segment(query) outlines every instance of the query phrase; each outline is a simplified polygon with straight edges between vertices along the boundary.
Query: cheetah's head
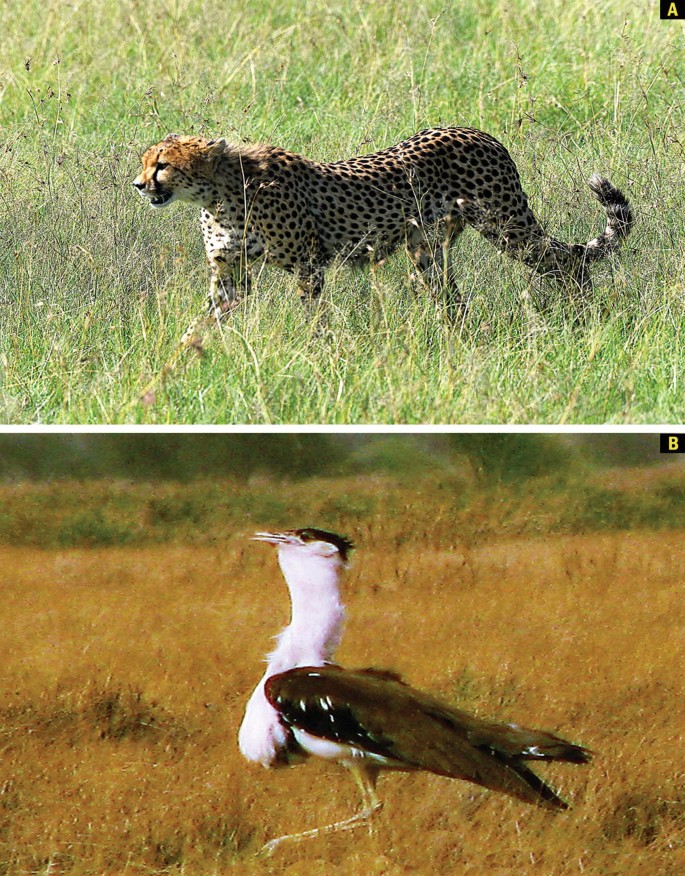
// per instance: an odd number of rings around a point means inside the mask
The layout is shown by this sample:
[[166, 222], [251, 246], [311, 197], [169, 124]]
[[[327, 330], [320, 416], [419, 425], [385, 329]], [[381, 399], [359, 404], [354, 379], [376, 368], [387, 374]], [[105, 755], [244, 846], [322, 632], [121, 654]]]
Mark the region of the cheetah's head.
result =
[[169, 134], [163, 140], [147, 150], [142, 157], [142, 171], [132, 183], [143, 197], [148, 199], [151, 206], [157, 209], [166, 206], [177, 199], [200, 203], [205, 206], [211, 201], [213, 190], [212, 179], [215, 173], [216, 160], [228, 148], [225, 140], [208, 140], [198, 137]]

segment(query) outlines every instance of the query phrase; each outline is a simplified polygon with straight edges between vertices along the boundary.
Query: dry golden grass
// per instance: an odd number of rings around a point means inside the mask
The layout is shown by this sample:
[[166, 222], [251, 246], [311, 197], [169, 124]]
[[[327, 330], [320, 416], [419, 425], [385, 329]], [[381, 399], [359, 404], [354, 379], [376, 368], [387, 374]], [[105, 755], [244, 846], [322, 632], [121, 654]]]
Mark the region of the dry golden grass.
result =
[[[245, 764], [237, 751], [236, 736], [244, 701], [261, 673], [261, 659], [288, 615], [287, 596], [271, 548], [236, 540], [227, 547], [177, 546], [53, 551], [0, 547], [3, 588], [0, 649], [4, 680], [0, 708], [3, 775], [0, 781], [0, 873], [89, 874], [347, 874], [624, 874], [685, 872], [682, 675], [685, 623], [682, 589], [685, 545], [680, 534], [626, 533], [491, 541], [479, 547], [421, 551], [416, 540], [387, 552], [360, 536], [359, 553], [347, 580], [348, 630], [338, 657], [345, 666], [389, 666], [409, 680], [480, 714], [554, 730], [597, 751], [590, 767], [560, 765], [542, 770], [575, 805], [568, 813], [554, 815], [460, 782], [423, 774], [382, 776], [378, 788], [386, 804], [372, 836], [362, 829], [280, 849], [270, 861], [254, 857], [264, 839], [345, 817], [357, 804], [356, 789], [342, 768], [313, 764], [273, 773]], [[410, 518], [398, 522], [410, 534]]]

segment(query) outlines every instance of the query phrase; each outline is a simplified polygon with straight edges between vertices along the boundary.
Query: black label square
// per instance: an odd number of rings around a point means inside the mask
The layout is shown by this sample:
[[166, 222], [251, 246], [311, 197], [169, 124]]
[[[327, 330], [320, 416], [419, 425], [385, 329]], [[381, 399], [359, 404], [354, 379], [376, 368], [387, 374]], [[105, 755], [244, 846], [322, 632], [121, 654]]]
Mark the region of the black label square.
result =
[[663, 20], [682, 20], [685, 16], [685, 0], [660, 0], [660, 18]]
[[674, 433], [670, 434], [660, 434], [660, 453], [685, 453], [685, 434], [679, 434]]

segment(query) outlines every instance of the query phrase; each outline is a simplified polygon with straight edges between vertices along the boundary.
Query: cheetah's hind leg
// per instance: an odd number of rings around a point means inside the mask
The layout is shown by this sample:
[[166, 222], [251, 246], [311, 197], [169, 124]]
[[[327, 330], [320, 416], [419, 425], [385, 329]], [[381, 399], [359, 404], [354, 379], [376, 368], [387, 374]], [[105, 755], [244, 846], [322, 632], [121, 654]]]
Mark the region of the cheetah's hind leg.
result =
[[462, 323], [466, 316], [467, 306], [460, 293], [455, 281], [450, 275], [450, 249], [464, 229], [464, 223], [460, 217], [448, 216], [429, 231], [416, 227], [407, 239], [407, 248], [410, 256], [419, 273], [416, 277], [422, 284], [427, 287], [443, 306], [448, 323], [452, 326]]

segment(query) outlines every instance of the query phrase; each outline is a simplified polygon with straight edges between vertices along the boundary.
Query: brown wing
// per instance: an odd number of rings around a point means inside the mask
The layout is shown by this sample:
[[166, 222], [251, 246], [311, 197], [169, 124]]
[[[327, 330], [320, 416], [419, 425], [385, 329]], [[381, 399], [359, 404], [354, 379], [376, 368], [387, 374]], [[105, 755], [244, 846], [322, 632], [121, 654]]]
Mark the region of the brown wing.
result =
[[549, 733], [480, 719], [410, 687], [391, 674], [374, 671], [353, 671], [334, 666], [297, 668], [271, 677], [265, 687], [267, 697], [281, 715], [284, 723], [318, 737], [347, 744], [404, 765], [406, 769], [420, 769], [473, 782], [493, 790], [505, 792], [525, 801], [555, 808], [567, 808], [567, 804], [522, 762], [530, 759], [553, 760], [582, 763], [590, 759], [590, 751]]

